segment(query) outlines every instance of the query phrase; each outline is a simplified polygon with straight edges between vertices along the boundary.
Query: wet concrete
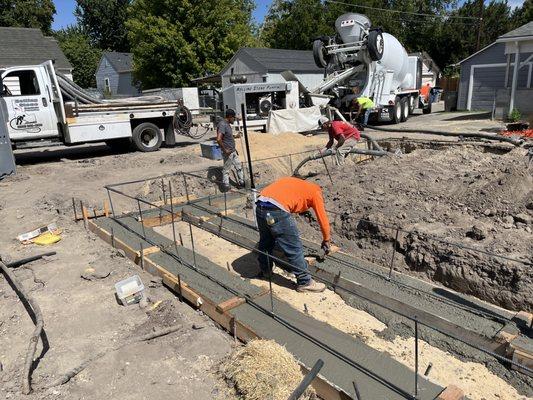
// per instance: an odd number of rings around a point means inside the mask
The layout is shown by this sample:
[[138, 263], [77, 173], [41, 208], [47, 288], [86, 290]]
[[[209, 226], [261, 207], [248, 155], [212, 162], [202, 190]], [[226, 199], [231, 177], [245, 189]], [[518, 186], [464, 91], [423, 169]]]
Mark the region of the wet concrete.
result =
[[[390, 400], [410, 398], [409, 394], [414, 394], [414, 373], [405, 366], [393, 360], [384, 353], [374, 350], [360, 341], [322, 322], [316, 320], [296, 310], [283, 301], [274, 299], [274, 313], [305, 333], [312, 339], [305, 338], [293, 331], [283, 324], [266, 314], [259, 312], [251, 305], [245, 304], [231, 311], [234, 316], [241, 322], [249, 326], [260, 335], [265, 338], [274, 339], [282, 345], [306, 366], [311, 367], [320, 357], [325, 363], [320, 373], [323, 377], [339, 386], [346, 392], [354, 396], [353, 381], [357, 382], [362, 399], [385, 399]], [[443, 389], [419, 376], [419, 399], [435, 399]], [[330, 348], [341, 353], [356, 366], [335, 356], [313, 341], [320, 341]], [[270, 300], [267, 295], [255, 301], [262, 306], [270, 311]], [[404, 393], [398, 392], [393, 386], [400, 388]]]
[[[325, 366], [322, 372], [327, 379], [348, 392], [354, 389], [351, 382], [355, 379], [364, 398], [395, 400], [409, 398], [414, 384], [414, 373], [385, 354], [374, 350], [362, 342], [324, 323], [315, 320], [296, 310], [278, 299], [274, 299], [274, 306], [277, 314], [302, 331], [311, 339], [306, 339], [252, 306], [245, 304], [233, 310], [235, 316], [263, 337], [270, 338], [285, 346], [300, 360], [310, 368], [319, 357], [325, 361]], [[213, 264], [210, 260], [198, 254], [194, 255], [191, 250], [178, 246], [178, 253], [170, 249], [151, 254], [146, 257], [168, 270], [171, 274], [178, 275], [196, 292], [218, 304], [236, 295], [219, 284], [215, 280], [243, 295], [257, 296], [261, 289]], [[125, 217], [119, 221], [128, 226], [129, 230], [110, 218], [102, 218], [96, 221], [99, 226], [107, 230], [113, 228], [116, 237], [135, 249], [135, 243], [143, 241], [138, 235], [145, 235], [149, 242], [144, 241], [142, 246], [150, 247], [156, 244], [168, 245], [170, 241], [150, 228], [143, 229], [135, 218]], [[444, 388], [419, 378], [420, 399], [435, 399]], [[177, 255], [189, 263], [193, 264], [213, 280], [179, 263], [172, 254]], [[340, 357], [322, 349], [314, 340], [318, 340], [340, 353]], [[270, 296], [264, 295], [256, 300], [262, 307], [270, 306]], [[342, 358], [353, 360], [354, 366]]]

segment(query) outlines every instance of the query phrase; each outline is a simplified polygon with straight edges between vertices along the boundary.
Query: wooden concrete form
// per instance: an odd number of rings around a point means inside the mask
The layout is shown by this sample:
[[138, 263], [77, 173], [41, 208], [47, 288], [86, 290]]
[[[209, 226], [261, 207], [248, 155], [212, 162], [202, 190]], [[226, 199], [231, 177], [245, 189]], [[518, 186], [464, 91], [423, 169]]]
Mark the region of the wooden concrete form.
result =
[[458, 387], [454, 385], [450, 385], [438, 396], [437, 400], [463, 400], [465, 397], [463, 391]]

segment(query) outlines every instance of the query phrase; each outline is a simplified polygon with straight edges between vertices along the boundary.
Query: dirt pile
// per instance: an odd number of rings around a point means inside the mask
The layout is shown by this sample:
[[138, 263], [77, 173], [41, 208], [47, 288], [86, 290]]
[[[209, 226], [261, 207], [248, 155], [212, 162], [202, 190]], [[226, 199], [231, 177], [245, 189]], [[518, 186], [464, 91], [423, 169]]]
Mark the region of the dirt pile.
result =
[[[386, 157], [364, 164], [348, 163], [346, 167], [332, 169], [333, 185], [324, 174], [311, 178], [324, 188], [324, 194], [334, 231], [334, 237], [344, 249], [361, 257], [388, 267], [395, 250], [395, 269], [409, 272], [443, 284], [454, 289], [512, 309], [533, 310], [533, 273], [531, 267], [533, 260], [533, 177], [526, 168], [526, 150], [516, 149], [504, 154], [484, 151], [480, 147], [464, 145], [446, 148], [442, 150], [419, 149], [398, 157]], [[306, 236], [319, 236], [316, 221], [312, 229], [302, 218], [300, 225]], [[474, 250], [486, 251], [524, 262], [516, 262], [482, 253]], [[449, 245], [446, 241], [458, 244], [463, 247]], [[395, 225], [403, 229], [396, 234]]]

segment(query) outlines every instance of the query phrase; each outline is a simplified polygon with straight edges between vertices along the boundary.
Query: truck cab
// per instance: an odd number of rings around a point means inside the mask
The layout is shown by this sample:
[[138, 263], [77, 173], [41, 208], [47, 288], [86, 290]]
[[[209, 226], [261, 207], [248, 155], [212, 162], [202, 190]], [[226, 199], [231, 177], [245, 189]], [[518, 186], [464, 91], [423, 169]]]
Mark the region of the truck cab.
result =
[[64, 122], [64, 115], [62, 108], [62, 100], [57, 82], [51, 81], [55, 74], [50, 74], [50, 68], [54, 68], [50, 61], [40, 65], [8, 68], [0, 70], [2, 85], [0, 95], [7, 105], [7, 123], [9, 136], [12, 142], [43, 139], [60, 138], [61, 126]]

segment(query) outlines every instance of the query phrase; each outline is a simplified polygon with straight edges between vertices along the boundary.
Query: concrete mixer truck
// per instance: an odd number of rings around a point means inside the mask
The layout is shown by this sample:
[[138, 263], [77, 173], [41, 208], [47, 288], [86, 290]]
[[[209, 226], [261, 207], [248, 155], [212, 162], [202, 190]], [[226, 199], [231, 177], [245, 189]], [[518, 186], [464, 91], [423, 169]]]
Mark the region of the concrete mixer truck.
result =
[[375, 105], [373, 118], [381, 118], [383, 114], [395, 123], [404, 122], [416, 108], [422, 109], [424, 113], [431, 113], [431, 103], [429, 95], [420, 95], [422, 79], [422, 60], [417, 56], [409, 56], [404, 48], [396, 38], [378, 28], [373, 28], [369, 19], [364, 14], [347, 13], [340, 16], [335, 23], [336, 35], [331, 37], [322, 37], [314, 41], [313, 52], [316, 65], [325, 69], [325, 81], [307, 94], [313, 105], [333, 104], [344, 113], [348, 111], [351, 102], [354, 98], [362, 96], [371, 98]]

